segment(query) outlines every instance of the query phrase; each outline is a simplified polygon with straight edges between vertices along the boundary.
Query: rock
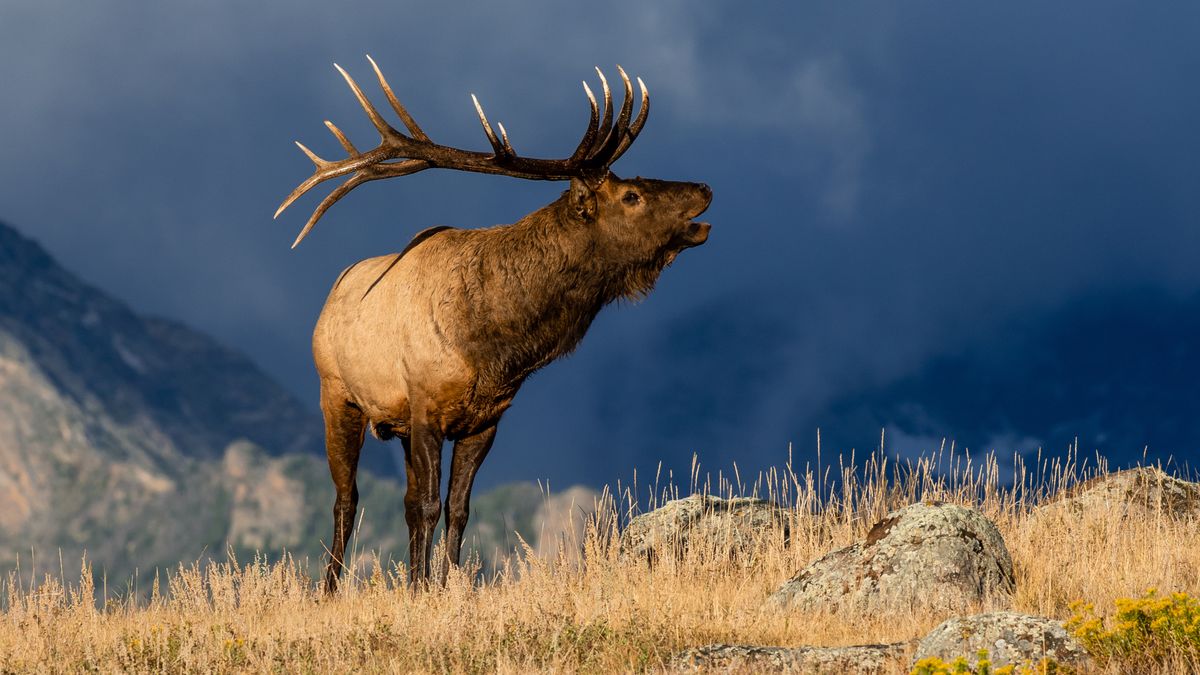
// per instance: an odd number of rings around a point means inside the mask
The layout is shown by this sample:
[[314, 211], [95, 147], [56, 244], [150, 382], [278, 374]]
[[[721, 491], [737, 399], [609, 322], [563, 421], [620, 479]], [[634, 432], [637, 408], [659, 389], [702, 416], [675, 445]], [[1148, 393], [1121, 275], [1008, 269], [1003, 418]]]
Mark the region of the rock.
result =
[[775, 534], [778, 528], [782, 528], [785, 541], [788, 535], [789, 519], [787, 511], [769, 502], [754, 498], [737, 498], [727, 499], [705, 495], [692, 495], [686, 498], [670, 501], [659, 508], [633, 518], [621, 534], [620, 542], [622, 554], [653, 559], [671, 550], [679, 557], [694, 542], [702, 542], [736, 558], [752, 551], [756, 544]]
[[902, 613], [911, 611], [955, 613], [977, 609], [984, 604], [1006, 607], [1014, 590], [1013, 566], [1005, 544], [996, 526], [974, 509], [943, 503], [917, 503], [891, 513], [871, 529], [865, 540], [826, 555], [806, 567], [769, 597], [768, 602], [778, 607], [836, 612]]
[[1059, 515], [1078, 515], [1085, 512], [1111, 515], [1117, 518], [1144, 518], [1159, 515], [1181, 519], [1194, 519], [1200, 517], [1200, 484], [1179, 479], [1169, 475], [1156, 467], [1139, 467], [1093, 478], [1065, 491], [1062, 497], [1039, 507], [1035, 514], [1040, 516]]
[[1061, 665], [1084, 666], [1089, 658], [1087, 652], [1064, 628], [1061, 623], [1047, 618], [1010, 612], [994, 612], [947, 620], [919, 641], [912, 663], [933, 656], [949, 662], [959, 657], [966, 657], [972, 664], [979, 650], [987, 650], [992, 667], [1028, 663], [1036, 664], [1049, 657]]
[[869, 674], [898, 671], [911, 644], [907, 643], [838, 647], [797, 647], [793, 648], [718, 644], [690, 649], [674, 656], [668, 669], [679, 672], [720, 670], [726, 672], [760, 673], [765, 672]]

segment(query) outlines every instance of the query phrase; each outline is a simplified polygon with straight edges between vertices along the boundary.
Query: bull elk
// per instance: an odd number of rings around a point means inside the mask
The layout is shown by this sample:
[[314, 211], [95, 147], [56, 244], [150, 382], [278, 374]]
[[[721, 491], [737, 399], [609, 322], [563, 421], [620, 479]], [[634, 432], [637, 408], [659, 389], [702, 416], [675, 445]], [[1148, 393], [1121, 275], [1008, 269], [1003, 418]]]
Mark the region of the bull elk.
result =
[[443, 509], [440, 497], [442, 444], [454, 441], [446, 504], [445, 548], [448, 562], [458, 565], [473, 481], [495, 438], [498, 423], [526, 377], [576, 347], [600, 309], [617, 299], [640, 297], [651, 290], [662, 270], [683, 250], [706, 242], [710, 225], [692, 220], [708, 208], [712, 191], [704, 184], [635, 178], [622, 180], [608, 169], [635, 141], [647, 120], [650, 96], [639, 77], [640, 107], [632, 116], [634, 93], [629, 77], [618, 66], [625, 93], [616, 116], [608, 83], [598, 68], [603, 94], [603, 110], [585, 81], [591, 117], [581, 142], [567, 159], [536, 159], [517, 155], [502, 124], [495, 133], [476, 97], [471, 96], [492, 152], [476, 152], [435, 144], [406, 111], [369, 55], [383, 93], [409, 133], [391, 127], [349, 74], [335, 65], [381, 136], [379, 146], [362, 153], [335, 124], [324, 122], [349, 156], [330, 162], [297, 143], [317, 169], [284, 200], [275, 217], [316, 185], [333, 178], [350, 176], [318, 205], [292, 245], [297, 246], [332, 204], [364, 182], [438, 168], [571, 183], [558, 199], [511, 224], [476, 229], [432, 228], [419, 232], [402, 252], [363, 260], [347, 268], [335, 282], [314, 330], [313, 349], [325, 424], [328, 461], [336, 491], [333, 540], [325, 578], [326, 592], [335, 593], [357, 507], [356, 471], [366, 428], [383, 441], [398, 436], [404, 447], [407, 482], [405, 505], [409, 536], [410, 583], [428, 581], [433, 534]]

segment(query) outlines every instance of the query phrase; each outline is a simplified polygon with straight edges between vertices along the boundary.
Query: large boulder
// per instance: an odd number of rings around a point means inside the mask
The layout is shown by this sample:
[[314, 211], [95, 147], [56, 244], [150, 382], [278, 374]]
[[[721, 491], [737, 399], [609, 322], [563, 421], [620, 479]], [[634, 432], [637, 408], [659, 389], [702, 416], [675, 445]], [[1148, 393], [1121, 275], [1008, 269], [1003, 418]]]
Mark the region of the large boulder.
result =
[[899, 671], [906, 654], [912, 646], [908, 643], [839, 647], [772, 647], [718, 644], [690, 649], [680, 653], [672, 659], [669, 669], [678, 672], [703, 671], [760, 673], [769, 672], [870, 674]]
[[651, 559], [664, 555], [681, 556], [691, 545], [699, 544], [711, 548], [716, 554], [736, 559], [749, 554], [757, 545], [780, 532], [785, 541], [788, 535], [789, 521], [788, 511], [764, 500], [753, 498], [735, 498], [727, 499], [706, 495], [692, 495], [686, 498], [669, 501], [661, 507], [632, 519], [621, 534], [620, 542], [622, 554]]
[[1139, 467], [1099, 476], [1064, 491], [1061, 497], [1039, 507], [1035, 514], [1039, 517], [1054, 516], [1077, 516], [1085, 513], [1114, 518], [1143, 518], [1159, 516], [1181, 519], [1200, 519], [1200, 484], [1179, 479], [1168, 474], [1156, 467]]
[[986, 650], [993, 668], [1007, 665], [1038, 664], [1044, 659], [1052, 659], [1060, 664], [1078, 667], [1086, 665], [1089, 657], [1082, 645], [1066, 631], [1061, 623], [1047, 618], [1010, 612], [993, 612], [948, 620], [934, 629], [920, 641], [913, 657], [913, 665], [924, 658], [935, 657], [950, 662], [959, 657], [965, 657], [973, 663], [979, 651]]
[[917, 503], [893, 512], [871, 528], [865, 540], [828, 554], [809, 565], [770, 596], [768, 602], [781, 608], [856, 613], [903, 613], [915, 610], [951, 614], [977, 610], [982, 606], [1007, 607], [1014, 589], [1013, 567], [1007, 548], [996, 526], [976, 510], [952, 504], [936, 503]]

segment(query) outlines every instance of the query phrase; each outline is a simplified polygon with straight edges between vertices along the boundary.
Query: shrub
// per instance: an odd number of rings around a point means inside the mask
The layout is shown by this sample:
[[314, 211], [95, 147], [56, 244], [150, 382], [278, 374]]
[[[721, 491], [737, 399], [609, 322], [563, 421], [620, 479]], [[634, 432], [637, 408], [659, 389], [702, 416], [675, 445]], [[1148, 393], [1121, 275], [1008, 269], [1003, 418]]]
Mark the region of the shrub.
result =
[[1124, 598], [1116, 600], [1117, 611], [1110, 628], [1103, 619], [1096, 615], [1093, 603], [1074, 602], [1071, 607], [1074, 614], [1065, 626], [1073, 632], [1099, 665], [1125, 662], [1143, 667], [1152, 664], [1160, 666], [1183, 663], [1200, 664], [1200, 601], [1183, 592], [1161, 597], [1155, 589], [1150, 589], [1139, 599]]

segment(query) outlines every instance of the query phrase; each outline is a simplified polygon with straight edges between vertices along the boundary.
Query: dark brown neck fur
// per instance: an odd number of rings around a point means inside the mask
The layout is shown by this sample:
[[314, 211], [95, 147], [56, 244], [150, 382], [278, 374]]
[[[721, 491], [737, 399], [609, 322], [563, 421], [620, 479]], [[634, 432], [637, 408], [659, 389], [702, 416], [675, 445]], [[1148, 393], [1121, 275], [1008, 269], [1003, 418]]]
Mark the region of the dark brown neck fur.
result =
[[473, 238], [469, 263], [475, 269], [463, 274], [467, 289], [470, 333], [466, 342], [467, 351], [486, 384], [497, 387], [518, 387], [529, 374], [575, 349], [599, 310], [620, 297], [639, 297], [649, 292], [667, 261], [665, 252], [652, 261], [633, 260], [605, 246], [594, 225], [574, 217], [563, 198], [510, 225], [495, 227]]

